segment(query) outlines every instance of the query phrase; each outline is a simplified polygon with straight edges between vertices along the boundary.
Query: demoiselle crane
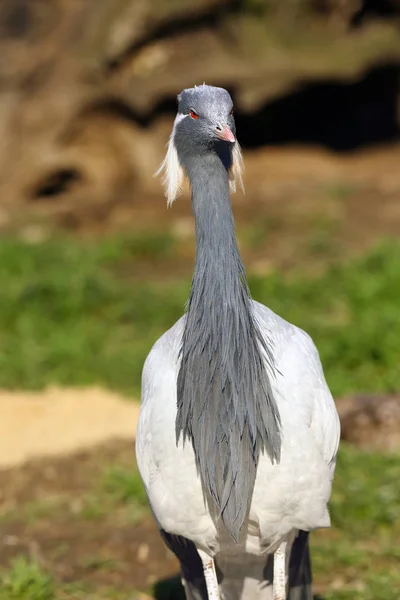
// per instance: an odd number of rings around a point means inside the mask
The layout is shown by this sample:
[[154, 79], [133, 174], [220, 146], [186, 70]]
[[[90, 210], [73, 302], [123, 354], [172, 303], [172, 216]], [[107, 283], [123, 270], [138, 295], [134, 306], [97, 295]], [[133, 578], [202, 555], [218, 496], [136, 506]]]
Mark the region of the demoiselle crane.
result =
[[327, 508], [335, 466], [340, 427], [335, 405], [326, 383], [317, 351], [309, 335], [251, 299], [236, 241], [229, 189], [241, 184], [242, 158], [235, 131], [231, 96], [225, 89], [204, 85], [184, 90], [178, 97], [178, 111], [162, 166], [168, 206], [178, 197], [185, 173], [190, 182], [197, 246], [194, 274], [186, 314], [156, 342], [145, 362], [142, 377], [142, 400], [136, 440], [137, 461], [153, 514], [164, 540], [180, 561], [186, 597], [193, 600], [312, 600], [308, 539], [310, 530], [331, 525]]

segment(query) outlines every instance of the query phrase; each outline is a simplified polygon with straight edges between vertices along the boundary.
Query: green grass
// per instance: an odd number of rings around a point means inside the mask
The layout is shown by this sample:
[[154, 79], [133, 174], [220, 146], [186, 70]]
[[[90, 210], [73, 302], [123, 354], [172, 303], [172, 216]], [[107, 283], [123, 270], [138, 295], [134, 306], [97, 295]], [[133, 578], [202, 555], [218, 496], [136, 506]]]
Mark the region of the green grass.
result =
[[[127, 591], [114, 588], [95, 589], [82, 582], [66, 584], [55, 582], [51, 575], [34, 561], [27, 559], [24, 555], [19, 555], [12, 562], [8, 569], [3, 569], [0, 575], [0, 600], [128, 600], [140, 600], [141, 594], [131, 589], [128, 597]], [[84, 566], [89, 571], [100, 570], [113, 570], [115, 566], [113, 561], [101, 560], [94, 557], [91, 561], [89, 558]]]
[[27, 560], [24, 556], [19, 556], [13, 560], [9, 569], [0, 576], [0, 600], [53, 600], [54, 596], [54, 587], [51, 577], [35, 562]]
[[136, 470], [113, 466], [106, 470], [102, 483], [104, 490], [116, 500], [123, 503], [130, 503], [134, 500], [138, 505], [147, 507], [147, 497], [144, 490], [139, 473]]
[[81, 498], [79, 510], [74, 512], [86, 520], [97, 521], [112, 513], [116, 522], [122, 521], [128, 524], [136, 523], [144, 516], [149, 514], [148, 502], [135, 461], [132, 454], [132, 465], [113, 464], [102, 467], [98, 480], [85, 495]]
[[285, 318], [306, 330], [313, 338], [319, 350], [327, 379], [334, 395], [366, 391], [387, 392], [400, 390], [400, 348], [398, 341], [400, 334], [400, 312], [397, 307], [397, 299], [400, 292], [400, 281], [398, 277], [400, 265], [400, 245], [386, 242], [358, 259], [353, 259], [344, 264], [329, 267], [327, 272], [316, 278], [304, 277], [299, 273], [286, 277], [279, 274], [272, 275], [265, 279], [259, 277], [250, 279], [253, 296], [270, 307]]
[[162, 297], [153, 288], [127, 281], [127, 261], [131, 264], [132, 272], [138, 259], [138, 240], [123, 239], [87, 244], [64, 240], [53, 240], [36, 246], [10, 239], [2, 239], [0, 243], [0, 275], [2, 283], [0, 297], [0, 387], [38, 389], [50, 383], [69, 385], [83, 385], [95, 382], [127, 392], [137, 391], [143, 359], [159, 332], [169, 326], [182, 313], [185, 294], [168, 293], [163, 307]]
[[[134, 276], [143, 252], [155, 257], [171, 248], [168, 236], [143, 243], [143, 236], [84, 243], [65, 239], [53, 240], [34, 245], [13, 239], [1, 239], [0, 247], [0, 387], [36, 389], [50, 384], [73, 385], [99, 384], [130, 394], [138, 394], [143, 362], [154, 341], [182, 315], [190, 284], [189, 280], [160, 283], [137, 281]], [[400, 244], [387, 242], [363, 257], [332, 267], [324, 274], [315, 278], [298, 273], [283, 275], [275, 273], [266, 277], [249, 277], [254, 298], [266, 304], [282, 316], [308, 331], [314, 339], [320, 352], [328, 382], [334, 394], [367, 391], [392, 391], [400, 388], [399, 364], [400, 360], [400, 312], [397, 305], [400, 292]]]
[[356, 182], [348, 181], [333, 180], [332, 182], [325, 184], [321, 187], [321, 192], [331, 197], [340, 201], [345, 201], [355, 194], [360, 191], [360, 186], [355, 183]]
[[312, 534], [312, 556], [314, 580], [327, 583], [328, 591], [324, 596], [324, 600], [398, 600], [400, 587], [400, 573], [399, 569], [400, 553], [398, 541], [400, 537], [400, 462], [397, 456], [382, 455], [363, 452], [342, 442], [340, 450], [330, 505], [332, 524], [332, 530], [321, 530]]
[[[332, 520], [336, 527], [344, 531], [350, 539], [356, 540], [365, 535], [372, 538], [381, 534], [398, 530], [400, 540], [400, 461], [397, 455], [389, 456], [362, 452], [343, 444], [339, 455], [333, 495], [330, 503]], [[400, 547], [394, 549], [400, 557]]]

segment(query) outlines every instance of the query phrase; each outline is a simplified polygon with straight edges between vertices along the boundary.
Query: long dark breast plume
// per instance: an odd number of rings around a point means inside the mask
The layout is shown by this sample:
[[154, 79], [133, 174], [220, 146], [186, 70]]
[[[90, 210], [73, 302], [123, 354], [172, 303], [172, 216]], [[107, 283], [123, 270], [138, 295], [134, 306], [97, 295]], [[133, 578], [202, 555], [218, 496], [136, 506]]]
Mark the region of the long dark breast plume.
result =
[[270, 378], [275, 374], [270, 341], [262, 336], [253, 314], [249, 292], [236, 241], [229, 193], [221, 200], [218, 190], [210, 191], [201, 202], [196, 202], [196, 189], [193, 185], [192, 199], [196, 222], [197, 251], [195, 268], [183, 335], [177, 393], [178, 409], [176, 424], [177, 441], [181, 434], [192, 442], [198, 467], [204, 487], [214, 501], [227, 530], [235, 541], [239, 540], [240, 532], [250, 507], [260, 453], [267, 452], [272, 462], [279, 461], [281, 444], [279, 411], [271, 389]]

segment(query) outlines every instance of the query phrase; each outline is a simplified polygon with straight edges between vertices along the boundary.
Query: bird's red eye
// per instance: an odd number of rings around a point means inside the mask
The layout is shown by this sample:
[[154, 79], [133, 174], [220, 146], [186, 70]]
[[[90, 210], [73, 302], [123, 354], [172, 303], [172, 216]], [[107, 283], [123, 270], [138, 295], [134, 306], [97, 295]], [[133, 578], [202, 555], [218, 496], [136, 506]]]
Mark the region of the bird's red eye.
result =
[[189, 114], [190, 114], [191, 118], [196, 119], [200, 118], [199, 117], [197, 113], [195, 111], [191, 110]]
[[232, 116], [234, 113], [234, 108], [232, 108], [230, 112], [230, 116]]

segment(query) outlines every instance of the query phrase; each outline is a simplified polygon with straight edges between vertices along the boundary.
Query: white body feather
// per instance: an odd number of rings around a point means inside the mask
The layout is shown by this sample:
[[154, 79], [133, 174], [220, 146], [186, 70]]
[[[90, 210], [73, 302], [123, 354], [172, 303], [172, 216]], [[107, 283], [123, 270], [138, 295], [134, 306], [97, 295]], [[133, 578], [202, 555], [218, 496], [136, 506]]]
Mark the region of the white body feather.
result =
[[[266, 553], [274, 552], [281, 541], [289, 534], [331, 525], [327, 505], [330, 495], [340, 434], [340, 425], [334, 402], [325, 381], [318, 353], [310, 337], [303, 331], [285, 321], [261, 304], [252, 301], [253, 310], [262, 332], [271, 339], [277, 374], [272, 384], [281, 416], [283, 436], [281, 462], [272, 466], [267, 454], [260, 457], [250, 513], [239, 547], [226, 534], [222, 525], [211, 515], [196, 469], [194, 454], [190, 443], [176, 445], [175, 432], [176, 405], [177, 399], [176, 384], [179, 367], [179, 352], [185, 317], [181, 319], [156, 342], [145, 363], [142, 379], [142, 402], [137, 433], [136, 448], [138, 465], [154, 515], [160, 527], [169, 532], [183, 536], [193, 541], [197, 547], [215, 557], [220, 568], [238, 573], [234, 565], [242, 565], [242, 569], [260, 570], [260, 581]], [[263, 561], [258, 562], [255, 555], [263, 556]], [[229, 587], [229, 577], [225, 577], [225, 585]]]

